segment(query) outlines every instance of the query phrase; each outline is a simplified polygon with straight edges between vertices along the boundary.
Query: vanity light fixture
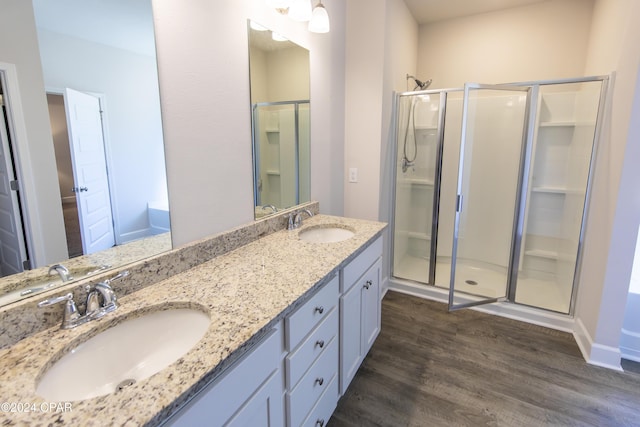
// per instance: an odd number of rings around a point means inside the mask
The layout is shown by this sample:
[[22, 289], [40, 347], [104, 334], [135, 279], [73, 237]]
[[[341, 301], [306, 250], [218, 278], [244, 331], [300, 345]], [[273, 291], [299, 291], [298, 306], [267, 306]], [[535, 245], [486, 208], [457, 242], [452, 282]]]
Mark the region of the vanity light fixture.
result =
[[326, 33], [330, 31], [330, 23], [327, 11], [321, 0], [319, 0], [317, 5], [312, 8], [312, 0], [266, 0], [267, 5], [273, 8], [281, 14], [289, 16], [293, 20], [301, 22], [305, 22], [309, 21], [308, 28], [310, 32], [319, 33]]
[[328, 33], [330, 30], [330, 23], [328, 14], [326, 9], [320, 0], [313, 10], [312, 17], [309, 23], [309, 31], [316, 33]]

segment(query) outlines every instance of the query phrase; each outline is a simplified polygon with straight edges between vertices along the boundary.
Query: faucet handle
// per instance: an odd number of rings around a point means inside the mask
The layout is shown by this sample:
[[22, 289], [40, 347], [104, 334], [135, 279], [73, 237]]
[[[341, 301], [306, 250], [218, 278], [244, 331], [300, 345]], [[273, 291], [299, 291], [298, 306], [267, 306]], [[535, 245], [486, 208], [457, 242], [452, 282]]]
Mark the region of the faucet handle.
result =
[[295, 217], [294, 213], [290, 213], [288, 216], [288, 219], [287, 230], [292, 230], [296, 228], [295, 223]]
[[72, 293], [68, 293], [68, 294], [54, 298], [41, 301], [37, 304], [40, 308], [60, 303], [65, 301], [65, 306], [63, 316], [62, 325], [62, 329], [70, 329], [78, 325], [78, 321], [81, 317], [74, 302]]

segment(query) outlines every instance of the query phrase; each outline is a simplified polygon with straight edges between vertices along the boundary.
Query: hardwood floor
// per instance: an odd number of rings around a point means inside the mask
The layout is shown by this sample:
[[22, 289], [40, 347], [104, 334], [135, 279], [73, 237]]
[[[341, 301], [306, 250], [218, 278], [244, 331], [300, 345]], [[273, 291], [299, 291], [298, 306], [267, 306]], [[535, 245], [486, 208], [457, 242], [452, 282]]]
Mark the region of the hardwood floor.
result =
[[586, 364], [572, 336], [566, 333], [470, 310], [448, 313], [444, 304], [389, 291], [383, 301], [381, 333], [329, 422], [330, 427], [357, 426], [640, 426], [640, 370], [618, 372]]

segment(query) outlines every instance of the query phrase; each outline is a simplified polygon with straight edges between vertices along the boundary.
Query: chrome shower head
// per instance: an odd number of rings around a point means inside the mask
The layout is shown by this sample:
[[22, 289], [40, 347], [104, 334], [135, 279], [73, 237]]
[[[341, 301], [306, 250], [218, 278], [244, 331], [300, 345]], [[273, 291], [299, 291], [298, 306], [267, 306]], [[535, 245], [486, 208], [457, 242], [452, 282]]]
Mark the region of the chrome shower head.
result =
[[432, 79], [427, 80], [423, 82], [423, 81], [419, 80], [415, 77], [411, 75], [407, 74], [406, 77], [407, 80], [411, 79], [414, 80], [414, 81], [416, 85], [413, 90], [425, 90], [429, 87], [432, 82]]

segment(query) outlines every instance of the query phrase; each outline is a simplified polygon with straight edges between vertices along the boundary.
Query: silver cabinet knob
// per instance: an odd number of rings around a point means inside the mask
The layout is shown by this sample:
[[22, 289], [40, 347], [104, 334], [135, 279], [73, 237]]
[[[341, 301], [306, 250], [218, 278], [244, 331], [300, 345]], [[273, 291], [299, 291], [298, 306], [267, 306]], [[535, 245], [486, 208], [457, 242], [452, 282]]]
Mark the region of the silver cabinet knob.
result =
[[320, 314], [323, 314], [324, 310], [324, 307], [322, 306], [318, 306], [320, 307], [316, 307], [315, 310], [317, 312]]
[[72, 187], [72, 192], [84, 192], [88, 191], [88, 187]]
[[325, 423], [325, 420], [323, 419], [318, 419], [316, 422], [316, 426], [319, 427], [323, 427]]
[[325, 380], [321, 377], [315, 380], [315, 383], [321, 386], [323, 385], [324, 381]]
[[319, 340], [316, 342], [316, 346], [320, 347], [321, 349], [323, 348], [325, 344], [324, 340]]
[[364, 288], [368, 290], [372, 284], [373, 284], [371, 280], [367, 280], [364, 286]]

